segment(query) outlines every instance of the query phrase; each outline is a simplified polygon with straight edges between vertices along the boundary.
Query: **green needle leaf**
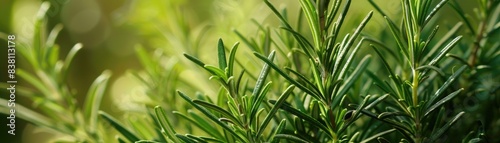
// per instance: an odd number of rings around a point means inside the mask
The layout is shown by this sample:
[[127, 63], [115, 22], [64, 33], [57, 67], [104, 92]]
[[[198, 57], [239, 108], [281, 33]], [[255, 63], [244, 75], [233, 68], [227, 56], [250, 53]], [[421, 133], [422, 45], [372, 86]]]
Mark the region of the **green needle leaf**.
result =
[[382, 101], [389, 96], [389, 94], [385, 94], [385, 95], [379, 97], [374, 101], [370, 103], [370, 104], [365, 107], [364, 108], [364, 109], [369, 110], [373, 107], [375, 107], [378, 103]]
[[442, 37], [440, 39], [432, 48], [422, 60], [423, 61], [429, 61], [427, 60], [436, 54], [437, 50], [442, 49], [439, 47], [442, 47], [445, 43], [445, 42], [450, 40], [453, 37], [451, 36], [455, 36], [460, 29], [463, 24], [461, 23], [463, 22], [459, 22], [452, 28]]
[[259, 138], [262, 133], [267, 126], [272, 117], [275, 116], [276, 113], [280, 107], [286, 100], [288, 97], [292, 92], [295, 87], [296, 86], [290, 85], [280, 96], [278, 99], [278, 100], [274, 105], [274, 106], [267, 115], [264, 119], [262, 123], [258, 129], [256, 136], [258, 136], [255, 138]]
[[283, 139], [298, 143], [309, 143], [309, 141], [307, 141], [296, 136], [287, 134], [278, 134], [274, 136], [277, 139]]
[[[266, 4], [277, 17], [278, 17], [285, 27], [285, 28], [291, 30], [289, 31], [294, 31], [292, 27], [288, 22], [286, 18], [281, 14], [278, 11], [268, 0], [264, 0], [264, 1]], [[293, 34], [294, 37], [298, 42], [301, 46], [300, 46], [309, 58], [313, 58], [313, 56], [311, 54], [310, 50], [314, 50], [314, 48], [308, 48], [302, 39], [297, 34]], [[294, 32], [292, 33], [296, 33], [298, 32]], [[302, 35], [301, 37], [303, 37]], [[306, 39], [305, 41], [307, 41]]]
[[88, 129], [89, 131], [94, 133], [97, 128], [97, 121], [98, 111], [100, 107], [102, 98], [103, 98], [105, 92], [107, 87], [107, 82], [108, 82], [111, 75], [111, 71], [105, 71], [98, 77], [97, 77], [90, 87], [88, 92], [87, 93], [87, 97], [85, 101], [84, 109], [84, 114], [86, 118], [86, 119], [89, 123]]
[[236, 54], [236, 52], [239, 46], [239, 42], [235, 43], [231, 49], [229, 59], [228, 68], [228, 72], [227, 76], [229, 77], [233, 76], [234, 65]]
[[167, 115], [161, 106], [157, 106], [153, 109], [155, 110], [156, 118], [162, 129], [166, 134], [169, 138], [171, 140], [177, 143], [180, 142], [176, 136], [175, 135], [176, 133], [173, 127], [168, 119], [168, 117]]
[[344, 95], [348, 92], [349, 89], [353, 89], [351, 87], [354, 83], [361, 75], [366, 69], [371, 60], [371, 55], [368, 55], [364, 57], [360, 63], [356, 68], [349, 78], [346, 80], [344, 80], [348, 82], [344, 84], [340, 87], [340, 90], [337, 95], [336, 97], [332, 97], [334, 98], [333, 105], [339, 105], [340, 99], [341, 99], [340, 97]]
[[[362, 109], [361, 112], [362, 113], [373, 118], [389, 124], [394, 125], [392, 126], [399, 130], [404, 132], [401, 133], [410, 133], [411, 131], [411, 129], [405, 125], [400, 122], [394, 121], [395, 120], [385, 119], [379, 119], [377, 114], [371, 112], [365, 109]], [[350, 105], [350, 107], [357, 108], [357, 105]]]
[[[339, 68], [340, 66], [338, 62], [342, 61], [346, 58], [344, 58], [347, 53], [347, 49], [349, 49], [354, 43], [354, 42], [357, 38], [368, 22], [371, 18], [373, 14], [373, 11], [370, 11], [366, 17], [363, 20], [360, 24], [356, 29], [352, 36], [350, 38], [345, 45], [340, 45], [346, 50], [342, 50], [344, 51], [337, 57], [336, 69], [338, 65]], [[357, 50], [353, 51], [353, 55], [356, 53], [358, 48], [355, 49]], [[360, 41], [360, 42], [361, 43], [363, 40]], [[344, 69], [346, 68], [345, 66]], [[346, 65], [348, 65], [347, 63]]]
[[134, 142], [136, 143], [160, 143], [160, 142], [149, 140], [141, 140], [139, 141]]
[[378, 115], [379, 120], [380, 119], [383, 119], [392, 117], [397, 116], [403, 116], [412, 117], [410, 116], [404, 112], [384, 112]]
[[408, 51], [404, 46], [405, 44], [402, 39], [399, 38], [402, 37], [398, 32], [400, 31], [397, 27], [392, 20], [391, 20], [386, 16], [384, 16], [385, 19], [392, 33], [394, 38], [396, 41], [398, 45], [399, 50], [404, 54], [406, 60], [409, 60], [409, 55]]
[[219, 113], [223, 116], [231, 120], [231, 121], [237, 123], [235, 124], [241, 127], [244, 128], [243, 124], [241, 123], [239, 119], [231, 114], [231, 113], [224, 109], [220, 107], [210, 103], [204, 101], [198, 100], [193, 100], [193, 102], [206, 108], [211, 109]]
[[80, 43], [78, 43], [74, 45], [66, 57], [64, 61], [64, 64], [62, 68], [62, 71], [61, 71], [63, 75], [61, 76], [64, 78], [66, 78], [68, 74], [68, 69], [71, 64], [72, 61], [80, 49], [82, 49], [83, 45]]
[[198, 65], [202, 67], [206, 66], [205, 65], [204, 63], [197, 58], [185, 53], [183, 55], [188, 59]]
[[257, 118], [255, 117], [258, 117], [257, 113], [259, 109], [259, 107], [263, 101], [265, 96], [268, 92], [270, 89], [270, 84], [273, 82], [268, 82], [264, 87], [264, 88], [260, 94], [256, 97], [253, 98], [256, 100], [252, 101], [252, 104], [250, 112], [250, 124], [254, 124], [253, 123]]
[[430, 107], [429, 108], [425, 113], [423, 117], [425, 117], [431, 113], [433, 111], [448, 101], [454, 98], [459, 93], [463, 90], [465, 89], [462, 89], [464, 88], [460, 89], [450, 94], [439, 101], [432, 106]]
[[196, 141], [198, 143], [208, 143], [206, 140], [200, 137], [189, 134], [186, 134], [185, 136]]
[[173, 114], [177, 115], [182, 118], [185, 119], [201, 129], [201, 130], [205, 131], [205, 132], [213, 137], [215, 137], [219, 139], [223, 139], [224, 138], [216, 128], [210, 124], [205, 120], [202, 118], [198, 116], [195, 115], [198, 115], [194, 113], [190, 110], [187, 111], [191, 113], [192, 113], [194, 119], [190, 118], [183, 114], [179, 112], [175, 111], [173, 111]]
[[227, 63], [226, 59], [225, 50], [224, 46], [223, 41], [222, 39], [219, 39], [218, 44], [218, 54], [219, 68], [223, 70], [227, 67]]
[[204, 114], [205, 115], [214, 122], [221, 126], [223, 128], [239, 140], [243, 142], [247, 142], [239, 135], [229, 126], [223, 122], [219, 121], [217, 117], [203, 107], [193, 102], [193, 100], [189, 97], [180, 91], [177, 91], [180, 96], [189, 103]]
[[429, 138], [429, 142], [437, 142], [435, 141], [444, 134], [453, 124], [457, 122], [460, 117], [464, 114], [466, 113], [462, 111], [450, 120], [440, 129], [436, 132], [432, 134], [433, 135]]
[[210, 142], [221, 143], [226, 143], [222, 141], [214, 138], [208, 137], [198, 136], [198, 138], [200, 138], [206, 141]]
[[459, 36], [455, 38], [444, 47], [439, 54], [430, 61], [428, 65], [434, 66], [439, 61], [455, 46], [462, 37], [463, 36]]
[[[257, 103], [261, 101], [256, 100], [260, 97], [257, 97], [261, 91], [261, 90], [268, 75], [270, 70], [269, 66], [266, 62], [263, 67], [256, 82], [256, 84], [252, 93], [253, 101], [253, 103]], [[273, 61], [275, 56], [275, 51], [272, 51], [269, 56], [268, 59], [271, 61]]]
[[315, 45], [315, 48], [318, 49], [321, 47], [321, 31], [320, 27], [319, 20], [316, 9], [310, 0], [300, 0], [300, 2], [302, 9], [305, 12], [306, 18], [309, 24], [311, 30]]
[[372, 140], [377, 139], [377, 138], [389, 133], [390, 133], [396, 130], [397, 129], [389, 129], [389, 130], [378, 133], [360, 142], [361, 143], [366, 143], [371, 141]]
[[[284, 105], [280, 106], [281, 109], [287, 111], [287, 112], [292, 114], [300, 118], [305, 120], [308, 123], [319, 128], [328, 133], [329, 132], [329, 129], [323, 124], [317, 120], [306, 114], [292, 107], [288, 104], [282, 104]], [[278, 102], [273, 100], [272, 100], [268, 101], [272, 104], [274, 104]], [[330, 134], [326, 134], [328, 135]]]
[[421, 25], [426, 25], [439, 10], [440, 9], [443, 7], [448, 0], [443, 0], [437, 4], [434, 8], [427, 16], [425, 19], [424, 23]]
[[[175, 136], [181, 140], [186, 143], [196, 143], [198, 142], [185, 136], [179, 134], [175, 134]], [[175, 142], [177, 143], [181, 143], [180, 140], [179, 142]]]
[[283, 71], [276, 65], [271, 61], [262, 55], [254, 52], [254, 56], [255, 54], [257, 57], [265, 62], [274, 69], [281, 75], [285, 78], [290, 82], [306, 93], [310, 95], [319, 100], [321, 99], [321, 98], [320, 94], [312, 91], [308, 88], [301, 84], [299, 82], [295, 80]]
[[444, 76], [445, 74], [441, 69], [435, 66], [427, 65], [423, 65], [425, 66], [421, 66], [415, 69], [417, 70], [421, 70], [428, 69], [436, 71], [439, 75]]
[[434, 103], [441, 95], [458, 77], [459, 76], [464, 72], [467, 67], [468, 66], [464, 65], [451, 76], [448, 79], [436, 92], [427, 103], [426, 106], [427, 108], [425, 109], [430, 109], [428, 108], [432, 105], [436, 105]]
[[205, 65], [204, 67], [207, 71], [216, 76], [222, 78], [224, 82], [227, 82], [228, 81], [228, 77], [226, 75], [224, 71], [214, 66], [210, 65]]
[[273, 143], [278, 143], [279, 141], [280, 140], [276, 140], [275, 134], [276, 135], [282, 132], [286, 125], [286, 119], [283, 119], [279, 124], [276, 129], [273, 133], [274, 134], [270, 136], [270, 142]]
[[140, 140], [139, 137], [125, 127], [124, 125], [114, 118], [106, 113], [102, 111], [99, 111], [99, 115], [100, 115], [107, 121], [119, 132], [126, 138], [131, 142], [139, 141]]
[[313, 87], [314, 91], [318, 92], [318, 93], [320, 92], [315, 85], [315, 84], [308, 80], [310, 79], [307, 78], [302, 74], [298, 72], [287, 67], [285, 67], [286, 70], [292, 73], [296, 76], [302, 80], [306, 83], [306, 87], [308, 84], [312, 89]]

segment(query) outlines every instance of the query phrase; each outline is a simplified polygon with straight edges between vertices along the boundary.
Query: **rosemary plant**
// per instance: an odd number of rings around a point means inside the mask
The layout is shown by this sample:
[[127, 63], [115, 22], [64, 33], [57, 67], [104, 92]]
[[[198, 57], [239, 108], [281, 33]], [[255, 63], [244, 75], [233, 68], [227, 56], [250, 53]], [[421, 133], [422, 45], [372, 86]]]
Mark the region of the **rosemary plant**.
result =
[[[67, 83], [68, 71], [72, 61], [83, 45], [79, 43], [75, 44], [63, 61], [59, 56], [59, 47], [55, 42], [58, 35], [62, 29], [62, 25], [58, 25], [46, 34], [46, 22], [45, 15], [50, 6], [50, 2], [43, 2], [39, 10], [34, 25], [34, 32], [32, 40], [28, 41], [29, 38], [17, 37], [18, 41], [16, 50], [20, 53], [21, 57], [29, 63], [29, 67], [17, 69], [16, 74], [22, 80], [29, 84], [16, 89], [17, 94], [31, 100], [32, 106], [17, 104], [15, 106], [17, 117], [27, 121], [32, 124], [64, 135], [60, 138], [55, 138], [52, 142], [110, 142], [113, 138], [106, 137], [106, 131], [98, 116], [98, 111], [100, 108], [101, 101], [107, 87], [107, 83], [111, 75], [111, 71], [104, 71], [90, 86], [85, 100], [83, 106], [79, 106], [73, 89], [71, 89]], [[9, 114], [11, 107], [8, 107], [8, 100], [1, 98], [0, 113]], [[2, 82], [1, 87], [9, 88], [8, 84]]]
[[[148, 32], [156, 30], [169, 45], [164, 49], [156, 47], [157, 41], [146, 40], [135, 49], [143, 69], [127, 73], [135, 78], [144, 90], [141, 94], [150, 100], [144, 102], [140, 101], [140, 109], [125, 112], [124, 116], [112, 116], [100, 108], [101, 100], [104, 95], [111, 73], [105, 70], [90, 87], [85, 100], [80, 106], [73, 90], [66, 83], [71, 61], [83, 45], [75, 44], [64, 60], [60, 60], [58, 46], [55, 41], [63, 26], [58, 25], [45, 35], [45, 14], [49, 6], [47, 1], [43, 3], [35, 24], [35, 33], [32, 41], [21, 41], [18, 50], [30, 66], [18, 70], [17, 74], [30, 85], [18, 88], [19, 94], [32, 100], [33, 106], [17, 105], [18, 116], [34, 125], [52, 130], [70, 137], [69, 142], [125, 142], [200, 143], [216, 142], [220, 143], [301, 142], [341, 143], [348, 142], [392, 142], [415, 143], [450, 142], [499, 142], [494, 136], [500, 132], [496, 127], [500, 125], [500, 86], [499, 82], [500, 44], [498, 40], [500, 28], [500, 0], [477, 0], [465, 2], [454, 0], [399, 0], [396, 9], [387, 8], [386, 1], [378, 0], [355, 1], [349, 0], [299, 0], [287, 2], [265, 0], [260, 3], [267, 7], [271, 19], [280, 22], [275, 23], [253, 19], [255, 30], [249, 32], [236, 27], [230, 37], [237, 37], [241, 43], [228, 44], [233, 39], [224, 37], [216, 41], [210, 33], [209, 26], [200, 24], [197, 31], [192, 29], [188, 18], [184, 18], [174, 2], [165, 2], [168, 9], [175, 9], [166, 14], [170, 19], [165, 23], [156, 24], [157, 29], [144, 26]], [[0, 113], [9, 114], [8, 100], [0, 99]], [[217, 44], [204, 50], [203, 41], [212, 41]], [[375, 10], [363, 12], [357, 11], [365, 5]], [[118, 135], [110, 136], [108, 131], [118, 131]], [[281, 8], [276, 6], [284, 3], [290, 4]], [[228, 23], [224, 23], [222, 28], [227, 30]], [[8, 87], [7, 83], [1, 83], [1, 87]], [[382, 27], [374, 30], [369, 26]]]

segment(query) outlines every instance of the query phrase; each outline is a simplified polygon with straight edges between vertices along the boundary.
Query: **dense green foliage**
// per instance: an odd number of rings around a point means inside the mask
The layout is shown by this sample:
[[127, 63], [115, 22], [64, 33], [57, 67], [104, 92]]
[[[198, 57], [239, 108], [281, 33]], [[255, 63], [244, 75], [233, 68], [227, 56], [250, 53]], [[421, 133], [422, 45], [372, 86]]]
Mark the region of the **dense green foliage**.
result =
[[[89, 88], [86, 98], [82, 103], [78, 103], [74, 93], [66, 83], [71, 61], [83, 45], [77, 43], [62, 61], [59, 57], [59, 47], [54, 41], [62, 28], [59, 24], [46, 34], [44, 19], [49, 3], [43, 3], [36, 22], [34, 38], [19, 45], [18, 50], [31, 68], [19, 69], [18, 76], [30, 83], [30, 88], [19, 88], [19, 94], [33, 100], [33, 107], [18, 105], [19, 117], [31, 123], [71, 137], [59, 141], [94, 142], [167, 142], [182, 143], [213, 142], [244, 143], [267, 142], [406, 142], [413, 143], [436, 142], [500, 142], [495, 136], [500, 133], [500, 98], [500, 75], [500, 31], [500, 0], [474, 0], [476, 8], [472, 11], [456, 0], [399, 0], [398, 9], [390, 9], [381, 5], [382, 1], [366, 0], [373, 12], [351, 14], [359, 8], [349, 0], [297, 0], [289, 3], [296, 3], [301, 7], [286, 7], [279, 9], [273, 1], [262, 1], [272, 13], [271, 19], [279, 20], [279, 26], [271, 26], [253, 19], [256, 36], [249, 36], [238, 28], [231, 34], [240, 40], [230, 46], [221, 38], [206, 54], [198, 48], [202, 39], [216, 41], [213, 37], [204, 36], [204, 30], [193, 35], [181, 15], [174, 15], [172, 27], [182, 32], [163, 32], [172, 47], [166, 49], [158, 48], [153, 51], [138, 45], [135, 51], [143, 69], [128, 72], [142, 86], [141, 96], [147, 97], [148, 101], [138, 101], [141, 109], [116, 116], [99, 109], [111, 74], [105, 70]], [[458, 22], [450, 24], [451, 16], [441, 14], [446, 7], [451, 11]], [[7, 100], [1, 99], [0, 112], [8, 114]], [[383, 23], [371, 23], [375, 18], [382, 19]], [[383, 29], [367, 29], [370, 25]], [[110, 136], [110, 130], [117, 135]]]

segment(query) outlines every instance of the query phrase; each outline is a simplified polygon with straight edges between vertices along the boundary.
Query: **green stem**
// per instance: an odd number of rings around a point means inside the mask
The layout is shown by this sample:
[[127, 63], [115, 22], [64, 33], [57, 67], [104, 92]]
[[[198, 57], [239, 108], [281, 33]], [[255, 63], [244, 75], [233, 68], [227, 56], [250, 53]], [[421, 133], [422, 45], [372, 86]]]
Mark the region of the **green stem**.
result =
[[419, 84], [418, 79], [418, 71], [416, 69], [412, 69], [413, 77], [412, 90], [413, 106], [416, 107], [418, 103], [418, 88]]
[[470, 58], [470, 63], [471, 67], [475, 67], [477, 58], [477, 54], [479, 50], [480, 46], [480, 42], [481, 42], [484, 36], [483, 35], [485, 31], [486, 24], [487, 18], [486, 18], [481, 21], [478, 30], [479, 28], [478, 35], [477, 33], [476, 38], [473, 44], [473, 49]]
[[[413, 106], [415, 109], [415, 127], [416, 131], [415, 140], [416, 143], [421, 143], [421, 128], [420, 117], [420, 113], [418, 109], [418, 90], [419, 84], [418, 75], [419, 75], [418, 71], [414, 68], [412, 69], [413, 77], [412, 90]], [[418, 65], [419, 64], [415, 63], [415, 67], [418, 67]]]

